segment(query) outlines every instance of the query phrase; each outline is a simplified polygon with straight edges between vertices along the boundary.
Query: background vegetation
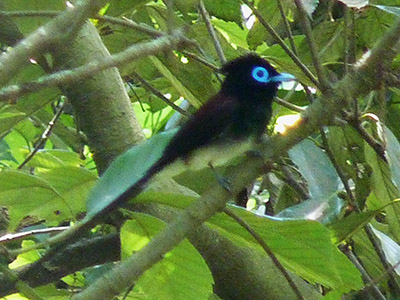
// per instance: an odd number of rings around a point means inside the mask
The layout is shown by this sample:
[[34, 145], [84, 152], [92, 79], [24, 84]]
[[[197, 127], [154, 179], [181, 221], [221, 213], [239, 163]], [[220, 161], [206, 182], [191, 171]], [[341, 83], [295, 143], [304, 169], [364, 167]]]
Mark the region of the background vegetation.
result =
[[[0, 139], [0, 250], [0, 296], [8, 299], [218, 299], [399, 299], [400, 225], [399, 189], [400, 185], [399, 103], [400, 2], [396, 0], [354, 1], [222, 0], [109, 1], [93, 0], [69, 2], [54, 0], [2, 0], [0, 4]], [[102, 223], [74, 238], [66, 239], [71, 227], [86, 215], [86, 220], [105, 207], [131, 184], [162, 150], [170, 135], [159, 135], [145, 143], [146, 139], [181, 122], [218, 90], [221, 78], [216, 72], [221, 64], [251, 50], [268, 59], [278, 70], [295, 74], [300, 84], [282, 89], [274, 106], [273, 120], [267, 131], [271, 137], [257, 149], [264, 157], [245, 156], [235, 165], [219, 170], [230, 182], [234, 196], [216, 183], [215, 175], [209, 170], [187, 173], [173, 179], [159, 178], [148, 189]]]

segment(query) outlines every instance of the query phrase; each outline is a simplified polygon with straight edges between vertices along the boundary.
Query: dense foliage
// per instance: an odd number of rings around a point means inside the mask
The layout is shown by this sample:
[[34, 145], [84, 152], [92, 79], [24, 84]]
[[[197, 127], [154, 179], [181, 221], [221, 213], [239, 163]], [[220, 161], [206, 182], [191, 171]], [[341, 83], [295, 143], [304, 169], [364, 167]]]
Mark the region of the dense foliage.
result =
[[[400, 299], [400, 207], [398, 202], [400, 183], [400, 100], [399, 96], [400, 2], [396, 0], [359, 1], [219, 0], [112, 1], [98, 0], [63, 1], [59, 0], [2, 0], [0, 4], [0, 202], [0, 298], [9, 299], [165, 299]], [[266, 58], [280, 71], [296, 75], [298, 83], [281, 87], [274, 105], [273, 120], [266, 131], [272, 138], [261, 143], [257, 155], [247, 155], [222, 169], [187, 172], [174, 178], [157, 178], [148, 189], [118, 211], [110, 212], [107, 218], [75, 234], [75, 230], [122, 193], [157, 159], [171, 135], [170, 129], [176, 127], [219, 89], [221, 76], [217, 71], [221, 64], [251, 50]], [[230, 189], [217, 183], [222, 174]]]

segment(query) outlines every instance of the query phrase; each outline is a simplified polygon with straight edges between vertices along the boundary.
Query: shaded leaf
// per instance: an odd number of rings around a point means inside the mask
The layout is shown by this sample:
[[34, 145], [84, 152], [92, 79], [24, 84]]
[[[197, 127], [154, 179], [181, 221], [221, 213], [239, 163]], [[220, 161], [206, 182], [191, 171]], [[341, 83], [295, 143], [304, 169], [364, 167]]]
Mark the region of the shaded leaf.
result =
[[326, 154], [311, 141], [309, 140], [305, 140], [296, 145], [289, 150], [289, 155], [293, 162], [297, 165], [300, 172], [307, 182], [308, 184], [310, 195], [314, 198], [329, 196], [337, 192], [341, 187], [340, 179], [335, 169]]
[[343, 202], [336, 194], [341, 188], [341, 183], [336, 171], [326, 154], [312, 142], [309, 140], [304, 140], [289, 150], [289, 155], [293, 162], [297, 165], [300, 172], [308, 184], [310, 199], [303, 202], [292, 207], [286, 208], [277, 215], [279, 217], [302, 218], [316, 220], [326, 223], [335, 218], [340, 212], [343, 206]]
[[392, 180], [396, 186], [400, 189], [400, 144], [392, 132], [385, 125], [381, 124], [378, 127], [378, 132], [385, 145], [385, 152], [386, 156], [392, 176]]
[[386, 206], [385, 211], [388, 214], [386, 219], [389, 225], [390, 234], [400, 239], [400, 209], [399, 205], [390, 205], [394, 199], [399, 197], [400, 193], [392, 181], [390, 171], [388, 165], [379, 158], [371, 147], [366, 145], [365, 150], [366, 160], [373, 170], [371, 174], [371, 188], [372, 192], [367, 201], [367, 206], [371, 209], [379, 209], [382, 207]]
[[334, 243], [338, 244], [339, 243], [351, 237], [372, 219], [380, 211], [366, 211], [368, 212], [355, 213], [351, 214], [351, 215], [340, 220], [335, 221], [327, 226], [333, 231], [334, 235]]
[[381, 243], [383, 251], [387, 260], [392, 267], [396, 267], [394, 269], [399, 276], [400, 274], [400, 246], [388, 236], [380, 231], [371, 226], [372, 229], [375, 235], [377, 236]]
[[324, 224], [329, 223], [334, 220], [340, 213], [344, 205], [343, 200], [336, 196], [336, 194], [329, 196], [316, 198], [312, 198], [302, 202], [299, 204], [286, 208], [276, 215], [277, 218], [281, 218], [300, 219], [305, 219], [318, 221]]

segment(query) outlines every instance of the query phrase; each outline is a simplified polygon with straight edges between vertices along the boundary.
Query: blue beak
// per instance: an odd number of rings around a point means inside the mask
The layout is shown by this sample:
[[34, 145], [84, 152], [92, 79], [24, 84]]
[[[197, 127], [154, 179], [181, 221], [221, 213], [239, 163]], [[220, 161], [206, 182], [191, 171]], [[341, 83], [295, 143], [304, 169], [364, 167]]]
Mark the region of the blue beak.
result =
[[296, 80], [296, 79], [293, 75], [286, 73], [280, 73], [280, 74], [271, 78], [270, 81], [275, 82], [284, 82], [289, 81]]

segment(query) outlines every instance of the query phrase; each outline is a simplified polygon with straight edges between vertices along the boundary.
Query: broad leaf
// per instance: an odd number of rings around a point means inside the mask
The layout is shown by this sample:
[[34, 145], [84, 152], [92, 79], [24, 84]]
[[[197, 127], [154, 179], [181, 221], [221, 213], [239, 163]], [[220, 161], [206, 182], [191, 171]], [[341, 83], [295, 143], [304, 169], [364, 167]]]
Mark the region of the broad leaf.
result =
[[[269, 218], [257, 216], [242, 209], [234, 209], [235, 213], [239, 215], [249, 225], [260, 234], [281, 262], [289, 269], [311, 282], [317, 282], [329, 287], [343, 291], [358, 290], [362, 285], [361, 277], [358, 271], [350, 261], [332, 244], [330, 231], [322, 225], [314, 221], [299, 220], [283, 221], [273, 220]], [[250, 246], [260, 249], [247, 232], [234, 221], [226, 216], [219, 214], [209, 220], [210, 226], [229, 238], [243, 246]]]
[[[188, 299], [199, 300], [208, 299], [212, 291], [212, 287], [213, 281], [211, 273], [203, 259], [194, 247], [186, 240], [185, 240], [171, 251], [164, 255], [164, 258], [145, 272], [135, 284], [131, 296], [137, 296], [144, 293], [150, 299], [159, 299], [184, 300]], [[128, 257], [133, 253], [138, 251], [150, 241], [152, 237], [165, 227], [165, 224], [153, 217], [138, 213], [130, 213], [132, 220], [125, 223], [121, 230], [121, 244], [123, 257]]]
[[312, 142], [309, 140], [304, 140], [289, 150], [289, 155], [294, 163], [298, 166], [300, 172], [308, 184], [310, 199], [299, 204], [281, 211], [278, 215], [278, 217], [302, 218], [307, 219], [318, 220], [324, 223], [328, 222], [335, 218], [340, 212], [343, 206], [343, 201], [335, 195], [341, 188], [340, 178], [326, 154]]
[[371, 226], [372, 229], [375, 235], [377, 236], [381, 243], [382, 247], [382, 249], [389, 264], [393, 267], [395, 267], [395, 269], [394, 269], [399, 276], [400, 274], [400, 265], [399, 267], [400, 259], [400, 246], [388, 236], [380, 231]]
[[380, 136], [383, 141], [385, 145], [385, 152], [388, 162], [389, 166], [392, 176], [392, 180], [400, 190], [400, 144], [392, 132], [385, 125], [381, 124], [378, 127]]
[[372, 192], [367, 201], [367, 206], [371, 209], [379, 209], [382, 207], [387, 205], [385, 211], [387, 215], [386, 219], [389, 225], [390, 232], [398, 239], [400, 238], [400, 206], [396, 204], [391, 206], [393, 200], [399, 197], [400, 193], [399, 191], [393, 183], [388, 165], [379, 158], [371, 147], [367, 146], [365, 148], [366, 160], [370, 165], [372, 170], [371, 177], [371, 188]]
[[0, 206], [8, 206], [10, 217], [10, 228], [15, 228], [22, 219], [27, 216], [36, 217], [46, 220], [49, 225], [54, 225], [66, 219], [74, 219], [77, 213], [84, 211], [84, 201], [88, 192], [96, 180], [97, 176], [83, 168], [71, 167], [66, 166], [50, 169], [44, 173], [40, 173], [36, 176], [27, 174], [21, 171], [7, 170], [0, 172]]

